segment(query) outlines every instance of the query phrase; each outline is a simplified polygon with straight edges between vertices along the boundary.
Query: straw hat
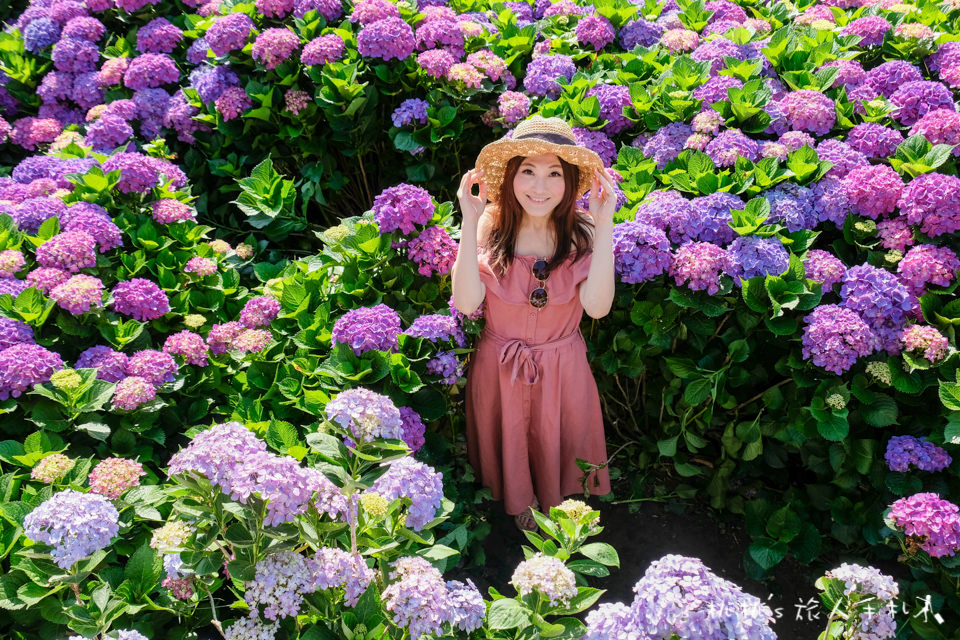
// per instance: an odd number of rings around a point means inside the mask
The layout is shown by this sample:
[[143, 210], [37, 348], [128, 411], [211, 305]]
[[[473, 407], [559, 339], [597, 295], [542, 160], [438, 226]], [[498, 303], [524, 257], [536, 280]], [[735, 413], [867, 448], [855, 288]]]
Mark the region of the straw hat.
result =
[[604, 170], [604, 163], [597, 153], [577, 143], [572, 129], [565, 121], [556, 117], [544, 118], [538, 114], [520, 123], [514, 130], [511, 136], [502, 138], [483, 147], [478, 157], [476, 167], [484, 171], [484, 179], [487, 184], [488, 200], [492, 201], [499, 197], [501, 187], [508, 161], [515, 156], [534, 156], [544, 154], [554, 154], [567, 162], [578, 166], [580, 170], [580, 181], [577, 194], [579, 198], [590, 189], [594, 169]]

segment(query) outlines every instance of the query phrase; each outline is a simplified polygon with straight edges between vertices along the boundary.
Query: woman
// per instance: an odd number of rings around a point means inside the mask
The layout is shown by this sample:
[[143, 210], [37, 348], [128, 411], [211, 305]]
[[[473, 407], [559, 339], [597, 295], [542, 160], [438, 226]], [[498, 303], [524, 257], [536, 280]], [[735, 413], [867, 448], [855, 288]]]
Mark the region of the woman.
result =
[[[576, 143], [571, 127], [558, 118], [533, 117], [517, 126], [512, 135], [485, 146], [479, 155], [476, 168], [463, 175], [458, 193], [463, 219], [459, 251], [453, 270], [453, 301], [459, 311], [469, 315], [485, 303], [485, 329], [472, 356], [466, 390], [468, 457], [484, 483], [523, 529], [537, 529], [530, 510], [558, 505], [565, 496], [583, 491], [578, 458], [601, 467], [607, 461], [599, 395], [586, 358], [586, 347], [578, 326], [584, 312], [597, 319], [608, 314], [614, 296], [613, 217], [616, 199], [613, 185], [598, 155]], [[610, 492], [608, 472], [604, 466], [591, 472], [586, 487], [594, 494]], [[576, 207], [576, 202], [589, 188], [589, 215]], [[471, 193], [477, 183], [480, 195]]]

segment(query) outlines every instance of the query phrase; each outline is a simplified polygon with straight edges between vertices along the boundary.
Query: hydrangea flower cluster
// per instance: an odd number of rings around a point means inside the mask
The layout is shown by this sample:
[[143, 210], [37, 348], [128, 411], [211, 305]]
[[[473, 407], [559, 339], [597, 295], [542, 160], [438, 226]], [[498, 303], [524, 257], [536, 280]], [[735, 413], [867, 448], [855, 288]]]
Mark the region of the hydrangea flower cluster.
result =
[[561, 92], [561, 87], [558, 81], [561, 77], [568, 83], [576, 72], [576, 66], [572, 57], [562, 54], [536, 56], [528, 65], [524, 82], [524, 87], [531, 95], [539, 97], [546, 97], [552, 100], [558, 98]]
[[266, 29], [258, 35], [251, 50], [252, 58], [263, 64], [268, 69], [274, 69], [292, 56], [299, 47], [300, 43], [299, 37], [290, 29], [279, 27]]
[[807, 325], [804, 329], [802, 354], [805, 359], [812, 359], [814, 364], [839, 375], [853, 366], [857, 359], [873, 352], [876, 345], [876, 337], [864, 320], [855, 312], [836, 305], [820, 305], [804, 318]]
[[812, 189], [789, 182], [783, 182], [765, 193], [766, 197], [770, 204], [771, 212], [768, 219], [768, 223], [782, 223], [791, 233], [803, 229], [812, 229], [816, 227], [818, 221], [815, 206], [815, 195]]
[[527, 118], [529, 114], [530, 104], [530, 98], [523, 93], [514, 91], [504, 91], [498, 98], [498, 112], [507, 126], [513, 125]]
[[616, 271], [622, 282], [636, 284], [650, 280], [668, 270], [671, 262], [670, 243], [663, 231], [650, 225], [633, 221], [628, 221], [615, 225], [613, 232], [613, 248]]
[[960, 156], [960, 113], [950, 108], [932, 110], [922, 116], [909, 130], [909, 135], [921, 135], [934, 145], [941, 144], [956, 145], [952, 152], [953, 156]]
[[373, 208], [374, 218], [382, 233], [388, 233], [398, 229], [404, 234], [413, 233], [415, 224], [424, 225], [428, 224], [433, 216], [435, 207], [427, 190], [407, 184], [401, 184], [386, 189], [374, 199]]
[[828, 291], [836, 284], [842, 282], [847, 267], [837, 258], [828, 252], [821, 250], [811, 250], [806, 254], [805, 267], [805, 278], [822, 283], [823, 291]]
[[300, 612], [303, 596], [315, 590], [315, 575], [318, 570], [316, 563], [297, 553], [290, 551], [281, 551], [270, 555], [256, 564], [254, 580], [245, 583], [244, 599], [252, 611], [256, 611], [260, 605], [264, 605], [263, 614], [265, 618], [275, 621], [283, 617], [295, 616]]
[[417, 272], [430, 278], [433, 274], [444, 275], [449, 273], [456, 259], [458, 244], [452, 239], [444, 228], [437, 226], [426, 227], [417, 237], [408, 240], [406, 244], [408, 257], [418, 266]]
[[700, 291], [704, 290], [711, 295], [715, 294], [720, 290], [720, 276], [730, 270], [729, 257], [723, 248], [708, 242], [690, 242], [680, 247], [676, 252], [669, 271], [678, 286], [686, 284], [691, 290]]
[[107, 547], [119, 530], [119, 513], [110, 501], [101, 495], [84, 493], [73, 490], [66, 490], [57, 493], [34, 509], [23, 519], [24, 534], [31, 540], [52, 546], [51, 558], [61, 569], [69, 569], [78, 561]]
[[426, 314], [418, 317], [403, 333], [411, 336], [424, 338], [432, 342], [454, 342], [458, 347], [462, 348], [466, 346], [466, 337], [462, 329], [453, 316], [437, 314]]
[[426, 365], [426, 369], [427, 373], [438, 377], [443, 384], [449, 385], [453, 385], [462, 379], [464, 373], [462, 364], [453, 351], [439, 351], [434, 358], [430, 359]]
[[281, 309], [280, 302], [273, 298], [268, 296], [259, 296], [251, 299], [246, 303], [240, 315], [240, 321], [245, 327], [252, 328], [269, 325], [277, 316]]
[[852, 169], [843, 180], [848, 202], [853, 212], [875, 219], [885, 214], [894, 212], [904, 187], [903, 181], [895, 170], [888, 165], [868, 165]]
[[705, 640], [722, 640], [733, 637], [744, 640], [774, 640], [776, 635], [770, 627], [773, 622], [773, 615], [770, 609], [754, 596], [743, 592], [738, 586], [717, 576], [698, 559], [675, 555], [667, 555], [653, 562], [634, 587], [635, 598], [629, 607], [621, 603], [601, 605], [598, 609], [589, 613], [586, 619], [587, 632], [583, 640], [604, 640], [634, 637], [695, 637]]
[[900, 472], [907, 472], [912, 464], [917, 470], [934, 472], [944, 470], [952, 463], [952, 459], [945, 450], [923, 438], [918, 438], [908, 435], [891, 437], [887, 444], [885, 459], [890, 470]]
[[856, 312], [868, 325], [880, 341], [880, 346], [885, 349], [892, 355], [899, 351], [899, 338], [900, 330], [906, 323], [909, 313], [913, 306], [913, 301], [906, 287], [891, 272], [865, 264], [852, 267], [847, 270], [841, 289], [842, 306]]
[[790, 92], [778, 102], [778, 108], [785, 118], [790, 129], [798, 131], [805, 131], [817, 135], [823, 136], [828, 134], [834, 126], [836, 119], [834, 103], [831, 99], [819, 91], [804, 89]]
[[162, 554], [167, 554], [184, 546], [193, 535], [195, 529], [183, 521], [169, 521], [161, 527], [153, 532], [149, 546]]
[[954, 252], [948, 247], [938, 247], [927, 244], [921, 244], [911, 248], [898, 264], [897, 271], [900, 279], [908, 288], [911, 294], [918, 297], [925, 293], [927, 285], [931, 284], [943, 287], [949, 286], [955, 279], [957, 273], [960, 269], [960, 260]]
[[444, 625], [454, 626], [470, 634], [482, 626], [485, 609], [482, 597], [470, 581], [466, 584], [455, 581], [444, 583], [441, 573], [425, 559], [415, 556], [406, 556], [394, 561], [390, 578], [393, 582], [382, 591], [383, 603], [395, 624], [407, 630], [412, 640], [418, 640], [427, 634], [442, 635]]
[[137, 352], [127, 360], [126, 373], [131, 376], [138, 376], [146, 379], [156, 386], [173, 381], [178, 371], [178, 366], [172, 356], [164, 352], [150, 349], [146, 349]]
[[127, 376], [118, 383], [115, 389], [112, 403], [114, 408], [129, 411], [135, 410], [156, 398], [156, 386], [149, 380], [140, 376]]
[[347, 344], [358, 356], [367, 351], [373, 350], [390, 351], [397, 347], [397, 337], [401, 328], [401, 324], [399, 316], [395, 311], [386, 305], [381, 303], [373, 307], [362, 307], [348, 311], [335, 322], [332, 332], [332, 342]]
[[949, 348], [949, 340], [933, 327], [922, 325], [912, 325], [902, 332], [900, 339], [905, 351], [913, 353], [922, 353], [923, 357], [933, 363], [940, 361], [946, 356]]
[[217, 18], [206, 31], [204, 38], [210, 48], [216, 56], [223, 56], [234, 50], [242, 49], [245, 45], [250, 34], [254, 28], [254, 23], [245, 13], [235, 12]]
[[520, 563], [516, 568], [510, 581], [520, 595], [524, 596], [536, 591], [546, 597], [551, 606], [563, 606], [569, 603], [571, 599], [577, 595], [577, 588], [574, 574], [560, 559], [540, 553]]
[[130, 316], [139, 321], [150, 321], [161, 317], [170, 311], [169, 301], [166, 295], [160, 287], [151, 281], [141, 278], [134, 278], [117, 284], [111, 292], [113, 299], [113, 308], [117, 313]]
[[96, 263], [96, 241], [93, 236], [83, 231], [59, 233], [37, 248], [35, 254], [37, 262], [44, 267], [55, 268], [70, 272], [76, 272], [84, 268], [94, 267]]
[[705, 151], [716, 164], [721, 167], [731, 167], [735, 165], [738, 157], [743, 157], [753, 162], [758, 159], [759, 149], [758, 143], [745, 135], [738, 129], [728, 129], [716, 136], [707, 146]]
[[903, 529], [906, 536], [932, 557], [936, 558], [954, 555], [960, 548], [960, 508], [934, 493], [920, 493], [899, 499], [890, 506], [889, 517], [896, 526]]
[[301, 55], [301, 62], [307, 66], [321, 65], [340, 60], [343, 55], [345, 44], [341, 37], [335, 34], [325, 34], [314, 39], [305, 46]]
[[890, 98], [890, 102], [897, 108], [892, 114], [901, 124], [909, 126], [914, 125], [921, 117], [930, 112], [941, 109], [955, 109], [952, 91], [941, 82], [919, 80], [901, 85]]
[[932, 237], [960, 230], [960, 178], [938, 173], [927, 173], [919, 176], [910, 181], [903, 190], [898, 206], [910, 225], [919, 225], [922, 232]]
[[200, 335], [188, 330], [182, 330], [182, 331], [169, 335], [166, 339], [163, 346], [163, 352], [173, 355], [177, 355], [183, 357], [186, 363], [198, 366], [205, 366], [209, 363], [207, 354], [209, 350], [208, 346]]
[[854, 623], [856, 636], [875, 638], [879, 640], [893, 638], [896, 634], [896, 622], [890, 607], [899, 593], [899, 587], [894, 579], [883, 574], [877, 568], [845, 563], [839, 567], [827, 572], [825, 577], [837, 579], [843, 582], [843, 590], [848, 602], [853, 603], [857, 616]]
[[577, 41], [581, 44], [589, 44], [595, 51], [599, 51], [612, 42], [616, 36], [616, 32], [609, 20], [602, 16], [598, 15], [590, 15], [579, 20], [576, 26], [575, 31]]
[[11, 397], [17, 398], [36, 384], [40, 384], [49, 381], [54, 372], [63, 368], [63, 364], [60, 355], [36, 344], [28, 343], [18, 343], [0, 351], [0, 400], [6, 400]]
[[357, 47], [361, 56], [381, 59], [387, 61], [392, 59], [401, 60], [408, 58], [416, 48], [416, 43], [413, 30], [405, 21], [398, 17], [387, 17], [362, 27], [357, 36]]
[[370, 490], [390, 501], [400, 498], [409, 498], [411, 502], [405, 524], [409, 528], [415, 531], [419, 531], [436, 517], [437, 512], [440, 508], [443, 496], [442, 474], [408, 456], [389, 462], [387, 472], [378, 478]]
[[112, 457], [103, 460], [92, 470], [88, 478], [91, 493], [102, 495], [112, 499], [118, 498], [123, 492], [140, 484], [140, 478], [147, 473], [141, 464], [134, 460]]
[[771, 275], [779, 275], [785, 272], [789, 265], [789, 254], [777, 237], [741, 236], [736, 238], [727, 250], [730, 258], [730, 268], [728, 272], [735, 280], [745, 280], [753, 277]]
[[31, 479], [40, 481], [46, 484], [51, 484], [62, 479], [74, 468], [76, 461], [63, 454], [55, 453], [41, 459], [31, 470]]
[[399, 407], [402, 423], [402, 438], [412, 452], [418, 451], [425, 443], [424, 433], [426, 429], [419, 414], [414, 410], [408, 407]]
[[103, 284], [99, 278], [82, 274], [78, 274], [71, 277], [48, 292], [48, 296], [60, 307], [74, 315], [79, 315], [89, 312], [92, 306], [100, 306], [102, 302]]
[[326, 405], [325, 410], [328, 418], [349, 432], [355, 442], [371, 442], [376, 438], [391, 439], [402, 439], [403, 425], [400, 412], [388, 397], [363, 388], [356, 388], [343, 391], [336, 396]]
[[871, 159], [878, 160], [886, 158], [895, 154], [898, 146], [904, 140], [903, 136], [899, 131], [871, 122], [866, 122], [857, 125], [851, 129], [848, 135], [847, 143], [853, 148]]
[[861, 40], [858, 44], [862, 47], [872, 47], [881, 45], [885, 35], [892, 27], [891, 23], [881, 16], [868, 16], [854, 19], [841, 31], [842, 35], [855, 35], [860, 36]]

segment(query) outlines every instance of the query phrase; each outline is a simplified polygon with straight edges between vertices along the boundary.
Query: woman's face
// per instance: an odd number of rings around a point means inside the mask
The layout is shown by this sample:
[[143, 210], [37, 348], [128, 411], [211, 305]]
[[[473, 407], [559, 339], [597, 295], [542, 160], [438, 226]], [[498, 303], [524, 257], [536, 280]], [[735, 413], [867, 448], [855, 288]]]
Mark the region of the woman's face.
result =
[[560, 203], [564, 195], [565, 189], [565, 182], [560, 161], [556, 155], [548, 154], [525, 157], [515, 175], [513, 182], [514, 193], [519, 203], [527, 214], [536, 217], [549, 216]]

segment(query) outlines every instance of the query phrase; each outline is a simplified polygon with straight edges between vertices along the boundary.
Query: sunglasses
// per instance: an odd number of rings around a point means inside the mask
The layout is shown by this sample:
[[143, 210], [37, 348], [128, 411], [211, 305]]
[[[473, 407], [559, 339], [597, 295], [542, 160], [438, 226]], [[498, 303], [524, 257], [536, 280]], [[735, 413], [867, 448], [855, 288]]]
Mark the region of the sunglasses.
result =
[[537, 259], [532, 266], [532, 273], [534, 277], [538, 282], [538, 286], [529, 294], [529, 303], [535, 308], [540, 309], [546, 306], [548, 299], [548, 294], [544, 286], [549, 274], [547, 261], [543, 259]]

